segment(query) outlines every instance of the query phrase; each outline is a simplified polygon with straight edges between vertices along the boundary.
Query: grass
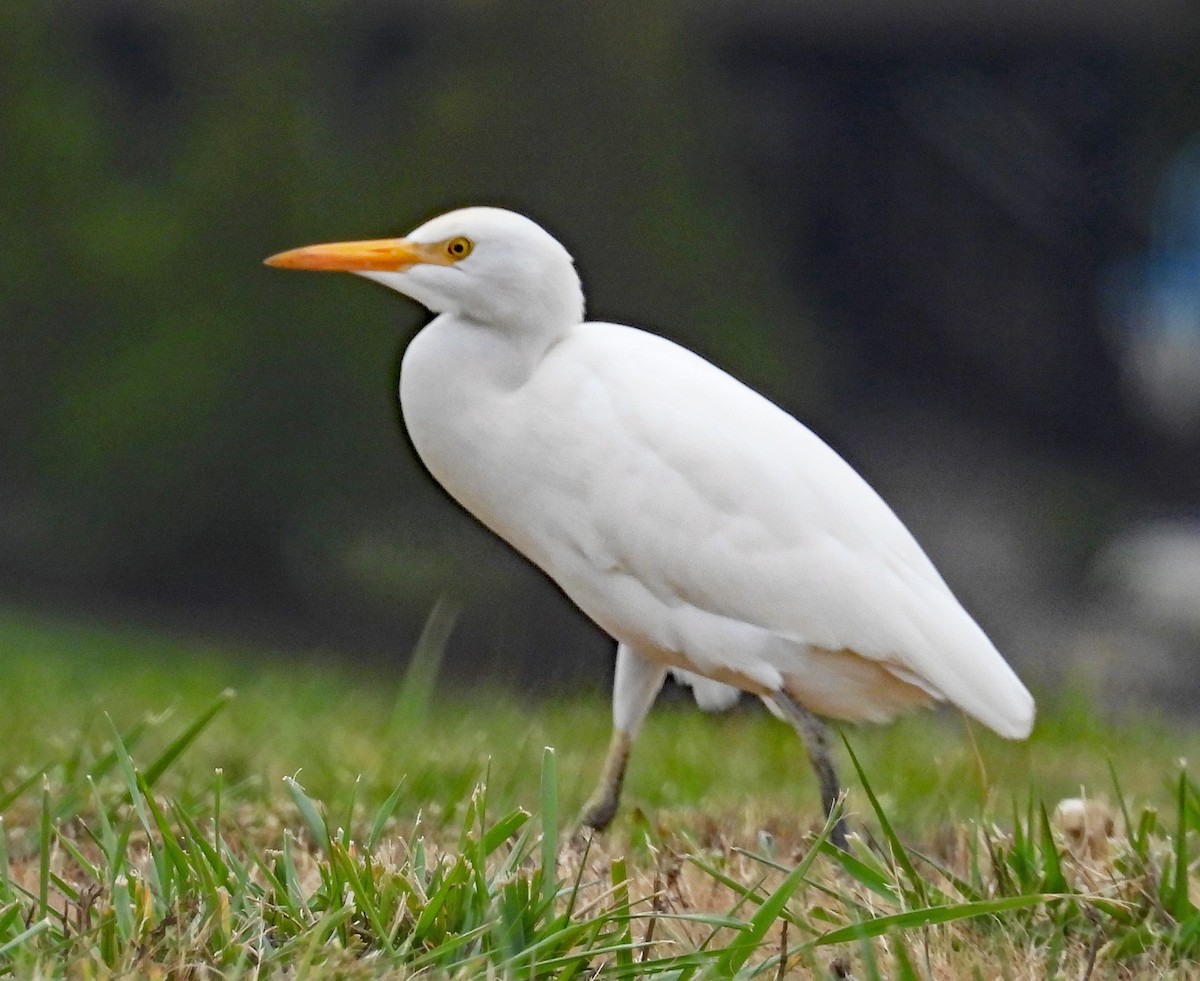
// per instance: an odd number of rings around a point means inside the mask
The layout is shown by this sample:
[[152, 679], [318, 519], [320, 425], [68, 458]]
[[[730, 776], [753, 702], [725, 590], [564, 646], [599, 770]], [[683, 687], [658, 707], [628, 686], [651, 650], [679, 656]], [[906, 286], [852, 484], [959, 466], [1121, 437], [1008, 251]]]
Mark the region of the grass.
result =
[[[607, 742], [608, 710], [602, 693], [530, 702], [496, 691], [449, 692], [432, 685], [437, 629], [407, 675], [363, 677], [349, 669], [246, 656], [152, 635], [51, 624], [9, 613], [0, 617], [4, 696], [0, 718], [0, 976], [215, 978], [548, 977], [971, 977], [1200, 976], [1199, 786], [1181, 761], [1200, 748], [1200, 733], [1157, 718], [1105, 719], [1080, 699], [1043, 699], [1038, 729], [1029, 744], [1006, 744], [948, 714], [914, 717], [884, 729], [846, 729], [843, 768], [854, 837], [849, 856], [825, 845], [812, 776], [791, 732], [758, 710], [705, 718], [682, 699], [664, 699], [635, 748], [624, 807], [610, 834], [580, 840], [570, 820], [590, 789]], [[1092, 825], [1079, 829], [1054, 812], [1060, 798], [1088, 797]]]

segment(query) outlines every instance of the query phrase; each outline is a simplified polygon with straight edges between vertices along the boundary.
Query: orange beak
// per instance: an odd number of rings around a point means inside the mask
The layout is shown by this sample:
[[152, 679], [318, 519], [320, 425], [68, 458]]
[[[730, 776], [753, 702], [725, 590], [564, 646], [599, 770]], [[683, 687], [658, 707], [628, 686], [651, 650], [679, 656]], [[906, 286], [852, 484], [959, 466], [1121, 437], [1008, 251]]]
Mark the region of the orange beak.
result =
[[449, 264], [450, 260], [431, 246], [402, 239], [374, 240], [313, 245], [282, 252], [266, 259], [265, 264], [276, 267], [317, 271], [399, 271], [418, 263]]

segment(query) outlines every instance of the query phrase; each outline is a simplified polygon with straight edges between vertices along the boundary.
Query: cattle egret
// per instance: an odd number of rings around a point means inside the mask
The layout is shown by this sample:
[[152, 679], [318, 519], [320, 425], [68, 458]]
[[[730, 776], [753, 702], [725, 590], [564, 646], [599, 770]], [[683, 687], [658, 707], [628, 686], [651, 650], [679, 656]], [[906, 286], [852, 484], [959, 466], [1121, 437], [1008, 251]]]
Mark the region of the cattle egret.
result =
[[[837, 807], [841, 791], [820, 717], [883, 723], [905, 709], [948, 700], [1006, 738], [1027, 737], [1035, 710], [1030, 694], [969, 614], [965, 612], [907, 529], [868, 484], [822, 440], [788, 414], [707, 361], [662, 337], [629, 326], [585, 321], [582, 287], [568, 251], [535, 222], [507, 210], [474, 206], [433, 218], [404, 238], [309, 246], [274, 255], [266, 263], [284, 268], [350, 271], [398, 291], [438, 314], [406, 347], [398, 388], [405, 425], [424, 465], [461, 505], [548, 574], [585, 613], [617, 641], [612, 738], [601, 781], [580, 819], [597, 830], [608, 825], [617, 807], [631, 745], [669, 670], [681, 673], [708, 705], [721, 706], [731, 688], [753, 693], [796, 728], [816, 771], [827, 816]], [[845, 848], [845, 824], [838, 821], [832, 839]]]

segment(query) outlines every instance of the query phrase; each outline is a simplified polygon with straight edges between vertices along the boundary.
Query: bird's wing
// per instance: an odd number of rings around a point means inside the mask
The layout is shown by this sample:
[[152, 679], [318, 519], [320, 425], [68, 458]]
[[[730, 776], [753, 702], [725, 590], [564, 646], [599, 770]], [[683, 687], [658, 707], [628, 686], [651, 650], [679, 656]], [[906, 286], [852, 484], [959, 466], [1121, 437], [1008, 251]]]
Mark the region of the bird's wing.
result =
[[698, 356], [656, 335], [610, 324], [585, 324], [566, 344], [572, 384], [583, 390], [589, 418], [575, 423], [590, 426], [588, 503], [596, 565], [633, 578], [668, 606], [688, 606], [759, 628], [796, 642], [835, 651], [846, 649], [884, 664], [897, 675], [949, 699], [1002, 733], [1014, 735], [1031, 725], [1032, 703], [1022, 684], [955, 598], [907, 529], [867, 483], [815, 434], [764, 398]]

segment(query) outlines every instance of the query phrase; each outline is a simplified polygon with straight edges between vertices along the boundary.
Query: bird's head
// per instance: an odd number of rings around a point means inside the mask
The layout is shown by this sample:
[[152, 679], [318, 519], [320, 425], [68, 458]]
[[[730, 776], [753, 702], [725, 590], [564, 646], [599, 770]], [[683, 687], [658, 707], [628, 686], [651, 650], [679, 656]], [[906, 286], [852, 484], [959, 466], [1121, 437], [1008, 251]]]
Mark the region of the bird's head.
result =
[[410, 297], [437, 313], [448, 313], [502, 329], [518, 331], [555, 331], [583, 320], [583, 291], [571, 257], [564, 247], [536, 223], [514, 212], [490, 207], [471, 207], [447, 213], [422, 224], [405, 238], [322, 244], [287, 251], [268, 258], [265, 263], [276, 267], [325, 271], [346, 271], [365, 276]]

